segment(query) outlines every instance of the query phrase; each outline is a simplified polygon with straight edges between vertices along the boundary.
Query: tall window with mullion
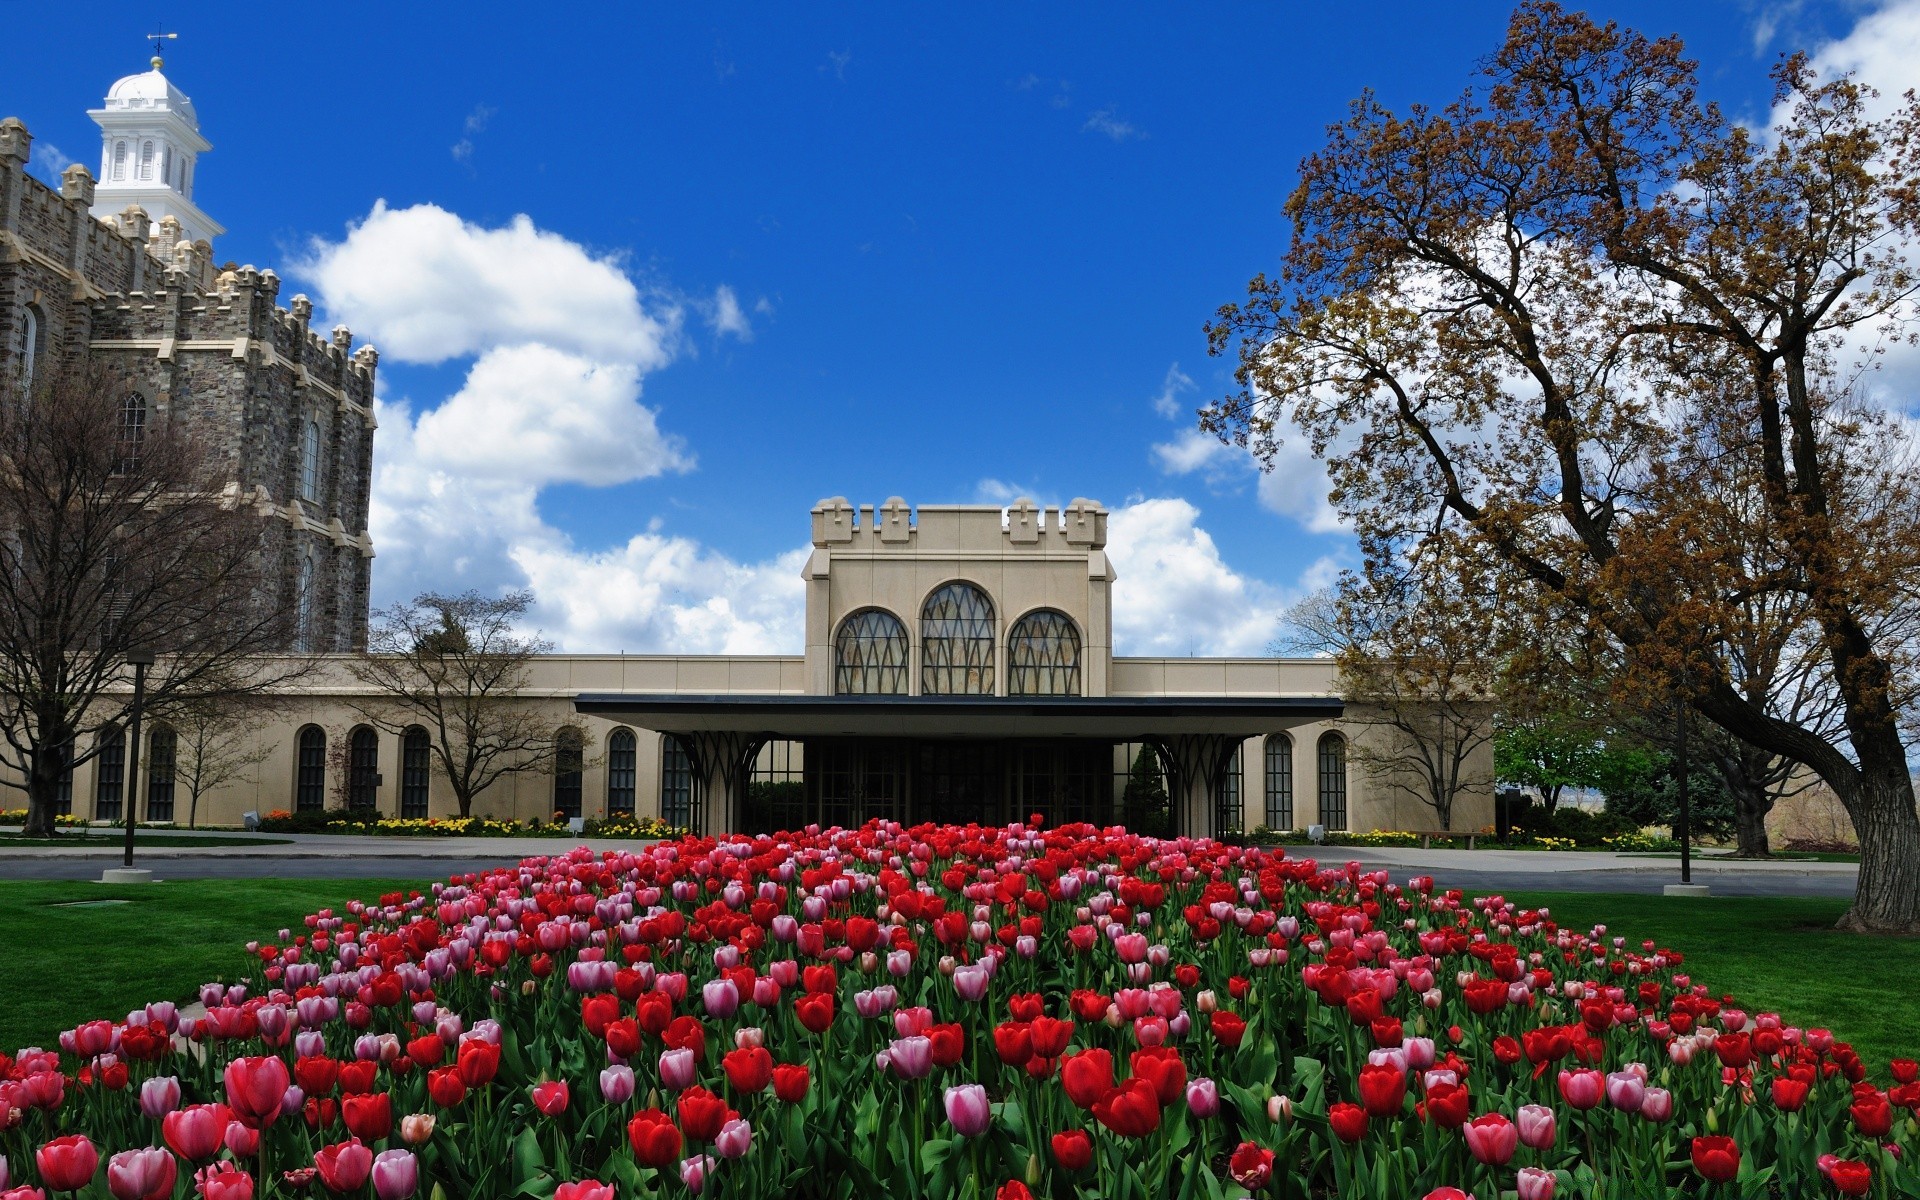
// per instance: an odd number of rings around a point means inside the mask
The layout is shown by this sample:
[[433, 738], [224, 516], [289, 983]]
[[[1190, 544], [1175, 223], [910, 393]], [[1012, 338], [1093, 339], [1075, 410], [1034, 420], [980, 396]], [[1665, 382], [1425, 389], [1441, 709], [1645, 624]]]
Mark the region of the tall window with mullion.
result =
[[154, 727], [149, 739], [149, 760], [146, 820], [150, 822], [171, 822], [174, 818], [174, 806], [178, 739], [174, 730], [165, 724]]
[[994, 606], [984, 591], [968, 582], [956, 581], [940, 586], [924, 602], [921, 619], [922, 693], [930, 695], [993, 695], [995, 691], [994, 668], [996, 628]]
[[1243, 746], [1237, 744], [1217, 784], [1214, 834], [1243, 831], [1244, 815], [1243, 771]]
[[668, 825], [682, 829], [690, 827], [693, 803], [693, 772], [690, 758], [682, 742], [671, 735], [662, 735], [661, 744], [660, 797], [660, 816]]
[[400, 816], [409, 819], [423, 819], [429, 816], [431, 766], [431, 742], [427, 730], [418, 726], [410, 726], [404, 731], [402, 741], [402, 766], [400, 800]]
[[349, 807], [362, 810], [374, 810], [377, 806], [379, 776], [377, 732], [370, 727], [362, 725], [353, 729], [349, 736], [349, 782], [348, 799]]
[[137, 468], [144, 441], [147, 407], [144, 397], [137, 392], [130, 392], [122, 399], [116, 474], [129, 474]]
[[1081, 695], [1081, 638], [1072, 620], [1063, 613], [1048, 608], [1025, 613], [1009, 630], [1007, 651], [1009, 695]]
[[101, 731], [95, 761], [96, 788], [94, 818], [103, 821], [121, 821], [125, 774], [125, 733], [120, 727], [112, 726]]
[[1348, 823], [1347, 802], [1347, 748], [1345, 739], [1339, 733], [1329, 732], [1321, 737], [1318, 744], [1318, 785], [1321, 823], [1330, 831], [1345, 831]]
[[637, 772], [637, 743], [634, 733], [630, 729], [621, 728], [612, 732], [608, 744], [607, 815], [633, 815], [635, 808]]
[[1293, 744], [1289, 734], [1279, 733], [1266, 738], [1264, 752], [1265, 818], [1264, 823], [1268, 829], [1279, 831], [1294, 829], [1293, 770], [1292, 758]]
[[318, 727], [310, 725], [303, 728], [298, 735], [295, 786], [295, 812], [319, 812], [325, 810], [326, 733]]
[[878, 694], [901, 695], [908, 692], [908, 635], [904, 624], [893, 614], [882, 609], [870, 608], [853, 613], [842, 624], [835, 642], [835, 690], [837, 694]]
[[568, 818], [582, 817], [584, 739], [578, 728], [566, 727], [558, 731], [556, 738], [557, 747], [554, 762], [554, 810], [556, 814]]

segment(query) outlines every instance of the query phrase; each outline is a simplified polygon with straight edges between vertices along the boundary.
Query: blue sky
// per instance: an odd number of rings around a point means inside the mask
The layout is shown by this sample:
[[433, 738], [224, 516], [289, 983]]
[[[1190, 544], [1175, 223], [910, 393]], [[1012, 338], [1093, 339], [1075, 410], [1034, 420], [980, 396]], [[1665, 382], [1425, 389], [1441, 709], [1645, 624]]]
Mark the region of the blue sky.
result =
[[[1316, 463], [1293, 453], [1271, 477], [1193, 433], [1193, 408], [1230, 387], [1230, 364], [1206, 358], [1201, 324], [1285, 246], [1280, 209], [1300, 158], [1364, 87], [1393, 107], [1451, 99], [1502, 34], [1504, 4], [1249, 5], [729, 6], [458, 6], [62, 5], [6, 4], [9, 44], [0, 109], [29, 123], [43, 178], [67, 157], [96, 164], [99, 134], [85, 115], [116, 77], [142, 69], [156, 18], [178, 31], [165, 71], [194, 101], [214, 151], [199, 163], [196, 200], [229, 230], [215, 256], [271, 268], [384, 352], [374, 527], [377, 602], [428, 588], [533, 586], [543, 627], [571, 650], [796, 650], [806, 509], [824, 495], [930, 503], [1095, 497], [1113, 507], [1121, 652], [1259, 653], [1282, 606], [1349, 559]], [[1597, 14], [1688, 41], [1710, 94], [1738, 114], [1764, 113], [1767, 64], [1785, 48], [1878, 45], [1915, 5], [1600, 4]]]

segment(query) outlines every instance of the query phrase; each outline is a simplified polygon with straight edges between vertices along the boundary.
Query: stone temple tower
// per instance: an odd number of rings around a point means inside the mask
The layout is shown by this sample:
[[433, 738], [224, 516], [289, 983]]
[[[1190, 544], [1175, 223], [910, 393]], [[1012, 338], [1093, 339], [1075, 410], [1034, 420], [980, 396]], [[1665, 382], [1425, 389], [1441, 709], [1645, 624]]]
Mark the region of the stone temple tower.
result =
[[157, 57], [150, 70], [117, 80], [92, 116], [103, 132], [100, 180], [79, 163], [66, 167], [57, 192], [27, 173], [33, 136], [16, 118], [0, 119], [0, 389], [30, 388], [35, 372], [65, 355], [106, 359], [124, 367], [134, 381], [122, 407], [146, 423], [184, 422], [226, 457], [229, 494], [260, 517], [261, 553], [270, 564], [275, 594], [266, 600], [295, 614], [294, 649], [341, 653], [365, 645], [373, 548], [367, 533], [377, 354], [341, 327], [325, 332], [310, 329], [313, 306], [304, 295], [279, 305], [280, 279], [270, 270], [216, 263], [212, 241], [226, 232], [193, 200], [199, 155], [210, 151], [190, 98], [163, 75]]

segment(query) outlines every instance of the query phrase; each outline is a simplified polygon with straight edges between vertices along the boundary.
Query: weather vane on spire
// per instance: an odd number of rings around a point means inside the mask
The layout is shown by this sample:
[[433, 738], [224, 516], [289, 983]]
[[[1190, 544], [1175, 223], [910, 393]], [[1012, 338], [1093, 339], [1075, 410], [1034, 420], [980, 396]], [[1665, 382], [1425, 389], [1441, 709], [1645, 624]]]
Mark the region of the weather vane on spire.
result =
[[151, 62], [153, 69], [157, 71], [163, 66], [163, 59], [159, 53], [162, 41], [177, 40], [179, 34], [175, 32], [165, 32], [162, 27], [155, 32], [145, 36], [153, 45], [154, 52]]

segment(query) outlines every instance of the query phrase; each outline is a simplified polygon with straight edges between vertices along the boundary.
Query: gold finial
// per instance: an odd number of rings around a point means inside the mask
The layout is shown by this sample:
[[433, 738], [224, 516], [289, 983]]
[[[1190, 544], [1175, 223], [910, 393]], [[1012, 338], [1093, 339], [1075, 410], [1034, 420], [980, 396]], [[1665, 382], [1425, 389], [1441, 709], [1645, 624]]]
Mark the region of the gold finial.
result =
[[155, 53], [150, 60], [152, 70], [159, 71], [165, 62], [158, 52], [160, 42], [168, 40], [177, 40], [179, 34], [175, 32], [157, 31], [146, 36], [149, 41], [154, 43]]

